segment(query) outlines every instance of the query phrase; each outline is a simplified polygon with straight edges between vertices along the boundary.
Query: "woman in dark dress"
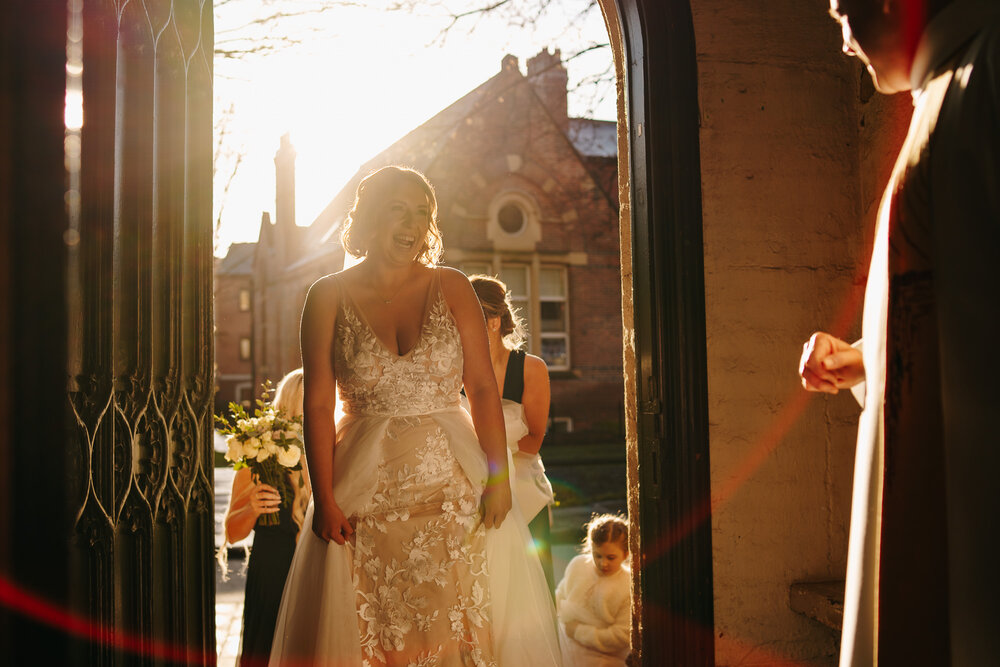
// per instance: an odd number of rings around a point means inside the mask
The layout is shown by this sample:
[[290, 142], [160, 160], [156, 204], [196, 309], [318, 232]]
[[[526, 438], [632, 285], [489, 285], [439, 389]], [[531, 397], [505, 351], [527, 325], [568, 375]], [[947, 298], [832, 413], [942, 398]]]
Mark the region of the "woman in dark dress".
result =
[[486, 321], [490, 352], [498, 388], [501, 394], [508, 444], [512, 459], [511, 470], [513, 495], [528, 526], [551, 593], [555, 590], [551, 549], [551, 528], [550, 505], [553, 499], [552, 487], [545, 475], [539, 452], [545, 433], [550, 404], [550, 391], [548, 371], [545, 361], [518, 348], [524, 343], [523, 329], [519, 319], [512, 309], [506, 285], [498, 279], [483, 275], [474, 275], [469, 278], [480, 301]]
[[[274, 486], [254, 481], [249, 468], [241, 468], [234, 476], [230, 505], [225, 518], [226, 538], [228, 543], [239, 542], [255, 531], [247, 569], [239, 667], [263, 667], [268, 661], [281, 597], [309, 496], [308, 476], [301, 471], [289, 472], [289, 487], [296, 493], [291, 503], [282, 506], [280, 492]], [[301, 367], [285, 376], [275, 390], [274, 405], [289, 417], [302, 415], [303, 389]], [[278, 513], [279, 521], [276, 525], [257, 525], [261, 515]]]

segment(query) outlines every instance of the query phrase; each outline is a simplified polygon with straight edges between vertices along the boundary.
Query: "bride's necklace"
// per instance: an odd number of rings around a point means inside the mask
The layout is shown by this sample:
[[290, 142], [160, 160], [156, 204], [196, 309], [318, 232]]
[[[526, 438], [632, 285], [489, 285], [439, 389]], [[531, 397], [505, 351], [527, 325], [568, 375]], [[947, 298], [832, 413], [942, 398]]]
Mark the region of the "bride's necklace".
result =
[[408, 281], [403, 281], [399, 287], [388, 297], [384, 297], [380, 291], [376, 287], [375, 291], [377, 296], [384, 304], [389, 305], [400, 293], [406, 285]]
[[387, 296], [384, 295], [385, 289], [389, 285], [380, 285], [376, 277], [380, 272], [374, 267], [367, 277], [368, 283], [375, 294], [379, 301], [386, 305], [390, 305], [393, 301], [403, 290], [410, 281], [410, 273], [406, 272], [399, 281], [398, 286]]

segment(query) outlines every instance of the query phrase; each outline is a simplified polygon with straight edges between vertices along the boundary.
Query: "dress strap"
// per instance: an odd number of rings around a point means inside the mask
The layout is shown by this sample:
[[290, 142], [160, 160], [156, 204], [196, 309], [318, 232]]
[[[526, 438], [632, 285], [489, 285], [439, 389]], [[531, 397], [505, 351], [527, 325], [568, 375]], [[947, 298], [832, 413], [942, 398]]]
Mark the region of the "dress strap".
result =
[[502, 398], [520, 403], [521, 404], [524, 390], [524, 367], [526, 353], [522, 350], [512, 350], [509, 355], [505, 372], [504, 389]]
[[440, 285], [440, 269], [433, 266], [431, 279], [429, 283], [427, 294], [425, 296], [425, 306], [421, 321], [425, 323], [430, 312], [442, 296], [442, 291]]
[[343, 301], [344, 295], [346, 290], [340, 275], [339, 276], [340, 271], [335, 273], [329, 274], [329, 277], [332, 278], [333, 282], [336, 286], [337, 293], [340, 301]]

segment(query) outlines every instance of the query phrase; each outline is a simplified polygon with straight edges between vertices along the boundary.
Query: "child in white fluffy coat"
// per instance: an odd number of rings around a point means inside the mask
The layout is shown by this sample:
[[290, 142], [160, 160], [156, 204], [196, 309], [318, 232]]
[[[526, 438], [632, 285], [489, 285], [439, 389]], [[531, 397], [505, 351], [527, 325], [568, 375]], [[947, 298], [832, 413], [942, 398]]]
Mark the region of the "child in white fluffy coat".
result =
[[563, 578], [556, 590], [556, 602], [559, 625], [559, 636], [564, 664], [576, 667], [625, 667], [630, 648], [631, 623], [630, 572], [628, 564], [628, 526], [623, 518], [612, 515], [601, 515], [593, 518], [587, 525], [585, 552], [575, 558], [568, 564]]

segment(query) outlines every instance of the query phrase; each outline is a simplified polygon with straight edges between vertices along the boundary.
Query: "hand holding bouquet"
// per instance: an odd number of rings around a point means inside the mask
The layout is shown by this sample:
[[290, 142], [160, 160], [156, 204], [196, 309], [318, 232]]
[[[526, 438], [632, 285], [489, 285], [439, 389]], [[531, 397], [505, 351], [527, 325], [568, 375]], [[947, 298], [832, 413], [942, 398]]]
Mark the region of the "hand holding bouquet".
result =
[[[266, 400], [271, 390], [268, 382], [252, 416], [241, 404], [229, 403], [230, 416], [216, 416], [219, 432], [226, 435], [227, 451], [224, 458], [233, 463], [234, 470], [249, 467], [255, 483], [263, 482], [277, 489], [281, 496], [281, 507], [287, 507], [292, 501], [294, 494], [288, 472], [300, 470], [303, 445], [301, 417], [290, 417]], [[261, 514], [257, 521], [261, 525], [276, 525], [281, 522], [278, 513]]]

